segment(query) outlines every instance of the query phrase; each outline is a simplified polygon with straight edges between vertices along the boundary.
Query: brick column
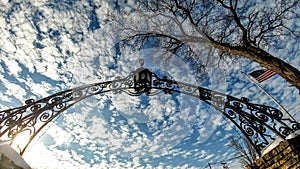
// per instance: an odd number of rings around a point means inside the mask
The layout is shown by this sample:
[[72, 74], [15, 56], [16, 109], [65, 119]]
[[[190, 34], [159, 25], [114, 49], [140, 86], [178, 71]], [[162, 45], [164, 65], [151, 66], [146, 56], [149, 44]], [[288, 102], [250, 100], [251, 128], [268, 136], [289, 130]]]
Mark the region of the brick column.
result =
[[[300, 169], [300, 135], [299, 135], [291, 139], [287, 140], [286, 140], [282, 142], [276, 147], [268, 152], [264, 155], [258, 159], [257, 159], [255, 163], [258, 166], [254, 169], [276, 169], [274, 168], [281, 169]], [[247, 169], [251, 169], [251, 167], [247, 167]]]

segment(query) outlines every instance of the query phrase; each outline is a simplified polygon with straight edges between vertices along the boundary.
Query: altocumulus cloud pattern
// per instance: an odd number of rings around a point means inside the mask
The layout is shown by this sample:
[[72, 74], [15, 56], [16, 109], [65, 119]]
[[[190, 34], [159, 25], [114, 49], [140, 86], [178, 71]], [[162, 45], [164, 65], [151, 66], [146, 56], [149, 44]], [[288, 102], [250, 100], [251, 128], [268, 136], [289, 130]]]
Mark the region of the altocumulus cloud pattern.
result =
[[[207, 68], [207, 77], [202, 81], [198, 80], [189, 64], [185, 62], [180, 55], [176, 55], [150, 43], [143, 48], [138, 50], [128, 46], [120, 46], [119, 42], [126, 36], [111, 17], [117, 15], [119, 11], [125, 9], [134, 13], [135, 1], [98, 1], [94, 0], [84, 1], [60, 1], [56, 0], [40, 1], [7, 1], [3, 0], [0, 4], [0, 33], [1, 37], [0, 46], [0, 106], [1, 110], [23, 105], [28, 98], [39, 99], [63, 90], [86, 84], [110, 80], [119, 77], [124, 77], [137, 68], [139, 58], [144, 58], [146, 67], [160, 75], [164, 75], [176, 80], [202, 86], [238, 97], [249, 97], [253, 102], [277, 107], [270, 99], [261, 92], [241, 74], [239, 70], [250, 71], [260, 67], [255, 63], [241, 59], [239, 63], [233, 63], [226, 67], [226, 72], [213, 68]], [[123, 94], [118, 95], [106, 94], [88, 99], [62, 114], [43, 130], [32, 143], [23, 157], [32, 168], [181, 168], [204, 168], [209, 163], [215, 163], [215, 168], [222, 168], [220, 163], [224, 161], [232, 168], [241, 168], [236, 160], [226, 161], [236, 156], [229, 146], [229, 140], [230, 136], [240, 137], [240, 133], [235, 129], [233, 125], [214, 109], [196, 99], [179, 95], [159, 95], [151, 97], [144, 96], [134, 97]], [[263, 85], [299, 120], [300, 116], [296, 114], [300, 100], [298, 93], [279, 76], [275, 76], [273, 80]], [[300, 66], [299, 53], [299, 44], [290, 42], [277, 49], [272, 50], [284, 58], [289, 52], [289, 57], [284, 59], [298, 67]], [[124, 17], [122, 21], [128, 21], [133, 19]], [[139, 25], [146, 24], [141, 18]], [[139, 18], [135, 13], [132, 18]]]

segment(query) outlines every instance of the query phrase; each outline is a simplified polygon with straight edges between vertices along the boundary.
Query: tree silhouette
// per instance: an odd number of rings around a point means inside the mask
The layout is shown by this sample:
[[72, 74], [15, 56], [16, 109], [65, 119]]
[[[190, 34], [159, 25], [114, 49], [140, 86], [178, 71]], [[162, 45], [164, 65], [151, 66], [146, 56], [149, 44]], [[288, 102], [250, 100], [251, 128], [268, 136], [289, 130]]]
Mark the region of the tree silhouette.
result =
[[198, 69], [203, 70], [204, 66], [219, 65], [225, 61], [231, 61], [237, 57], [243, 57], [259, 63], [260, 65], [277, 73], [285, 79], [291, 84], [300, 90], [300, 71], [277, 56], [272, 55], [268, 50], [270, 48], [276, 48], [285, 39], [299, 41], [300, 29], [293, 21], [299, 18], [300, 14], [296, 12], [300, 9], [299, 1], [295, 0], [279, 0], [262, 2], [251, 0], [152, 0], [141, 0], [134, 12], [137, 15], [132, 15], [133, 12], [126, 11], [120, 16], [112, 16], [112, 18], [118, 22], [122, 31], [126, 37], [124, 41], [130, 40], [142, 44], [151, 37], [158, 37], [165, 40], [161, 45], [171, 51], [176, 53], [180, 48], [188, 46], [194, 54], [188, 58], [193, 58], [196, 63], [200, 63]]
[[240, 140], [236, 139], [233, 137], [231, 137], [230, 140], [230, 144], [231, 148], [235, 151], [236, 155], [239, 159], [240, 163], [244, 166], [251, 167], [249, 168], [256, 169], [257, 167], [255, 163], [256, 159], [258, 156], [258, 155], [253, 147], [249, 141], [249, 140], [244, 137], [244, 138]]
[[[205, 65], [202, 60], [197, 56], [199, 55], [192, 50], [187, 44], [181, 42], [180, 40], [173, 37], [169, 37], [162, 34], [158, 36], [154, 34], [150, 33], [146, 33], [142, 35], [140, 34], [128, 37], [124, 39], [118, 43], [119, 46], [124, 48], [126, 45], [126, 47], [130, 46], [134, 49], [131, 50], [146, 48], [149, 43], [153, 47], [159, 47], [160, 49], [164, 49], [180, 57], [184, 62], [188, 63], [195, 77], [198, 81], [203, 80], [206, 76], [206, 72]], [[166, 54], [162, 56], [161, 60], [168, 62], [171, 56]]]

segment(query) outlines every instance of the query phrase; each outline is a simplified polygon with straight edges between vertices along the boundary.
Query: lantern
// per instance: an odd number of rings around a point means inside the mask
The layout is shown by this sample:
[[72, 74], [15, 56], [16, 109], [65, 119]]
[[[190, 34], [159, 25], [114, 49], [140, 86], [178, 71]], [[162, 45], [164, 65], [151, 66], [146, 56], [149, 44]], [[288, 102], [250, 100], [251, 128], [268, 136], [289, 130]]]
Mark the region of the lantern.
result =
[[133, 76], [134, 84], [134, 88], [136, 92], [140, 94], [143, 93], [150, 94], [151, 87], [152, 81], [152, 72], [149, 70], [145, 68], [141, 67], [136, 70]]

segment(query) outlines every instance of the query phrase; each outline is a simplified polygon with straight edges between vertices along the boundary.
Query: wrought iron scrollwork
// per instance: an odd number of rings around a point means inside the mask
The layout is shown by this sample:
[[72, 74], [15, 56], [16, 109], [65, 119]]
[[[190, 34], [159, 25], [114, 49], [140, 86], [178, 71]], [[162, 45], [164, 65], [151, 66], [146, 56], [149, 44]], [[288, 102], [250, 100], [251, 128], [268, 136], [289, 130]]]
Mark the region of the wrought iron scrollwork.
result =
[[153, 82], [152, 89], [156, 90], [161, 91], [167, 94], [171, 94], [175, 92], [184, 94], [192, 96], [198, 98], [223, 113], [223, 115], [234, 123], [235, 125], [246, 137], [259, 154], [263, 148], [267, 146], [272, 141], [279, 137], [285, 139], [287, 136], [295, 131], [300, 129], [300, 123], [291, 119], [292, 118], [285, 117], [283, 113], [279, 110], [273, 107], [251, 103], [250, 103], [248, 98], [242, 97], [241, 99], [215, 91], [197, 86], [182, 82], [171, 80], [166, 77], [160, 78], [153, 74]]
[[34, 137], [38, 134], [40, 130], [56, 117], [63, 112], [76, 103], [88, 97], [102, 93], [108, 92], [113, 90], [116, 91], [120, 90], [124, 86], [117, 86], [114, 84], [121, 83], [125, 83], [127, 79], [117, 79], [114, 81], [110, 81], [101, 83], [97, 83], [83, 86], [61, 92], [54, 94], [50, 96], [37, 101], [30, 99], [25, 101], [25, 105], [20, 107], [10, 109], [2, 111], [0, 111], [0, 137], [3, 141], [7, 141], [13, 144], [16, 137], [20, 134], [26, 131], [29, 135], [27, 144], [22, 147], [19, 146], [19, 153], [22, 155], [29, 144]]
[[13, 144], [14, 140], [20, 133], [25, 132], [29, 134], [28, 142], [23, 147], [19, 147], [20, 153], [22, 155], [33, 138], [52, 120], [67, 109], [83, 99], [96, 95], [108, 92], [112, 92], [115, 94], [125, 93], [132, 96], [137, 96], [143, 94], [150, 96], [155, 95], [162, 92], [166, 94], [171, 94], [175, 92], [181, 94], [185, 94], [199, 99], [205, 102], [219, 111], [223, 113], [223, 115], [234, 123], [248, 139], [259, 154], [263, 147], [267, 146], [270, 142], [278, 137], [284, 138], [291, 133], [300, 129], [300, 124], [294, 121], [289, 118], [285, 118], [282, 112], [273, 107], [250, 103], [248, 98], [243, 97], [240, 99], [215, 91], [186, 83], [173, 80], [164, 77], [160, 78], [154, 73], [144, 68], [140, 68], [130, 74], [124, 78], [116, 78], [116, 80], [86, 85], [57, 93], [37, 101], [30, 99], [25, 101], [25, 105], [20, 107], [0, 111], [0, 138]]

